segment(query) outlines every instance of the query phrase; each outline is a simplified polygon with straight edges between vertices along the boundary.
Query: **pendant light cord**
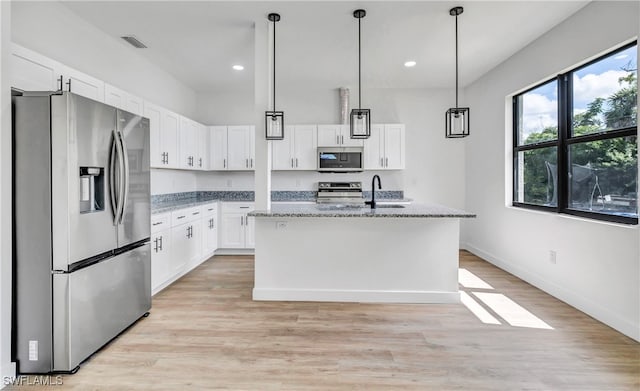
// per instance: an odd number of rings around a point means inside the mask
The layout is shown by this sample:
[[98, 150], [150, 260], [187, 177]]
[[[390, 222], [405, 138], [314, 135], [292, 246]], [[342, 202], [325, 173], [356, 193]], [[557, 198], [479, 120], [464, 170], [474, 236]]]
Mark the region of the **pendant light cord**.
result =
[[359, 79], [358, 83], [360, 84], [358, 86], [359, 92], [358, 108], [360, 111], [361, 107], [361, 18], [358, 18], [358, 68]]
[[276, 22], [274, 19], [273, 24], [273, 110], [275, 113], [276, 109]]
[[455, 67], [456, 89], [455, 95], [456, 93], [456, 108], [457, 110], [459, 106], [458, 103], [458, 16], [456, 13], [455, 20], [455, 59], [456, 63]]

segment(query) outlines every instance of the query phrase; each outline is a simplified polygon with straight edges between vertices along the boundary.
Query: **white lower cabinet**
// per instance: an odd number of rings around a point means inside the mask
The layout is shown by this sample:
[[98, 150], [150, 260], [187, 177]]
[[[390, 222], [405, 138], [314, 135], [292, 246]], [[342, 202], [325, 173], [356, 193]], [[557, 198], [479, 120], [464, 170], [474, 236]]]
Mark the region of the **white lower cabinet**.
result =
[[253, 211], [255, 207], [253, 202], [249, 203], [243, 202], [222, 202], [220, 241], [219, 248], [240, 249], [255, 248], [255, 221], [253, 217], [247, 216], [247, 213]]
[[205, 257], [207, 257], [214, 253], [218, 246], [218, 223], [217, 204], [214, 203], [201, 206], [202, 216], [202, 252]]
[[171, 270], [170, 266], [171, 260], [171, 231], [170, 226], [171, 216], [170, 212], [165, 214], [153, 215], [151, 219], [151, 247], [152, 251], [151, 262], [151, 277], [152, 291], [154, 292], [171, 278]]

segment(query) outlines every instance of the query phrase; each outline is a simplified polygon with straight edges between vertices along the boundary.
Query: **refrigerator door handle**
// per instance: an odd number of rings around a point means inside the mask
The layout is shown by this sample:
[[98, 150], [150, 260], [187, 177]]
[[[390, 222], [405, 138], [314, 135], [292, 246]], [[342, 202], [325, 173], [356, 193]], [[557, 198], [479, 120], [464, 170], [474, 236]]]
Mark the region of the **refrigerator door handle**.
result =
[[[114, 225], [120, 224], [122, 219], [123, 205], [123, 200], [125, 191], [124, 174], [125, 167], [124, 166], [123, 148], [120, 137], [119, 132], [116, 130], [113, 131], [114, 138], [115, 152], [118, 162], [118, 180], [117, 189], [115, 188], [114, 184], [115, 180], [111, 183], [112, 205], [115, 203], [116, 207], [114, 219]], [[113, 168], [111, 172], [112, 177], [115, 177], [115, 171]], [[112, 160], [112, 167], [116, 164]], [[117, 197], [114, 196], [117, 190]]]
[[130, 177], [129, 170], [129, 162], [127, 150], [126, 146], [122, 132], [118, 131], [119, 138], [121, 146], [122, 158], [122, 164], [123, 168], [122, 170], [123, 184], [121, 193], [123, 195], [121, 199], [122, 201], [119, 222], [117, 223], [122, 224], [128, 198]]
[[116, 169], [117, 149], [116, 145], [118, 144], [116, 132], [114, 129], [113, 133], [113, 137], [111, 146], [111, 150], [109, 166], [109, 181], [110, 199], [112, 210], [113, 217], [114, 221], [114, 225], [117, 225], [118, 211], [118, 204], [119, 204], [116, 193], [116, 173], [115, 175]]

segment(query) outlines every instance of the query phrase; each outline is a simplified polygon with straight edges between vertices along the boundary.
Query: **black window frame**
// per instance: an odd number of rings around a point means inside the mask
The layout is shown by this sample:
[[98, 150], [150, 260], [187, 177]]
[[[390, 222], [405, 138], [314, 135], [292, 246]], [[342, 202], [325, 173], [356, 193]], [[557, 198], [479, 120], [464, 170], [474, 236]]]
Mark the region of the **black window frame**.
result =
[[[634, 46], [639, 45], [637, 40], [606, 53], [591, 61], [573, 68], [563, 73], [539, 83], [532, 87], [513, 96], [512, 101], [513, 159], [512, 206], [522, 208], [559, 213], [597, 220], [633, 225], [638, 225], [638, 218], [573, 209], [569, 207], [569, 193], [568, 189], [569, 177], [568, 168], [570, 158], [569, 151], [570, 146], [574, 144], [624, 137], [636, 137], [637, 143], [637, 119], [636, 126], [576, 136], [572, 134], [573, 97], [571, 96], [573, 89], [573, 74], [578, 71], [603, 59]], [[517, 201], [518, 171], [518, 154], [522, 152], [556, 146], [557, 156], [557, 206], [551, 206], [534, 204]], [[558, 132], [557, 139], [528, 144], [519, 145], [519, 111], [518, 98], [554, 80], [557, 82], [558, 104], [557, 110], [558, 118]], [[636, 184], [640, 175], [637, 171]], [[636, 72], [640, 77], [640, 72]]]

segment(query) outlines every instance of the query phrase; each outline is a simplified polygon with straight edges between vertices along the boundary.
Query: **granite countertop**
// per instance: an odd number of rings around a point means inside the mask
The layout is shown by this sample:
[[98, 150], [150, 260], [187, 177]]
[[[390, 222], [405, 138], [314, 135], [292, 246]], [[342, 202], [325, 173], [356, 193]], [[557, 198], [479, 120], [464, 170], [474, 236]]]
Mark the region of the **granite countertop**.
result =
[[302, 218], [313, 217], [364, 217], [387, 218], [473, 218], [477, 216], [471, 213], [435, 204], [422, 204], [400, 205], [395, 204], [380, 205], [375, 209], [372, 210], [369, 206], [361, 207], [334, 205], [325, 205], [291, 204], [272, 204], [271, 210], [257, 210], [249, 213], [248, 216], [259, 217], [298, 217]]

